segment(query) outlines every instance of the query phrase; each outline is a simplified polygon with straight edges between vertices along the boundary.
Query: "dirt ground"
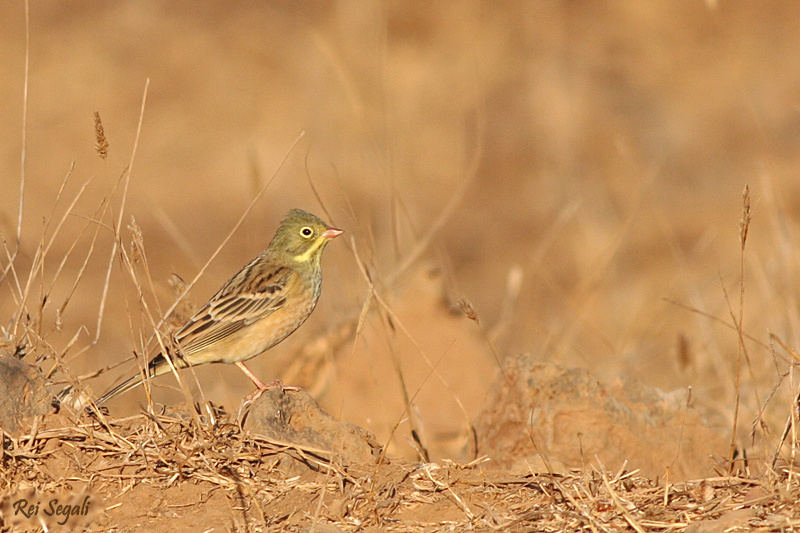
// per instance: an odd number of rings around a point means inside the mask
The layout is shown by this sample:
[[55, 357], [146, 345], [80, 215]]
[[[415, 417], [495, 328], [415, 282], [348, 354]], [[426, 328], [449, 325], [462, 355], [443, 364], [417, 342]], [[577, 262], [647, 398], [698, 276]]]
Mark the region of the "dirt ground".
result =
[[[416, 7], [400, 2], [67, 2], [29, 5], [21, 1], [0, 5], [0, 235], [0, 342], [46, 375], [52, 392], [74, 383], [95, 396], [137, 369], [134, 359], [187, 283], [194, 285], [167, 321], [174, 326], [265, 246], [286, 210], [309, 209], [347, 232], [324, 253], [324, 291], [315, 313], [295, 335], [248, 366], [263, 379], [304, 387], [332, 417], [368, 430], [386, 453], [375, 465], [341, 465], [329, 457], [297, 476], [271, 468], [279, 445], [252, 441], [233, 419], [251, 383], [234, 367], [208, 365], [184, 373], [195, 402], [223, 406], [232, 418], [223, 424], [193, 419], [173, 376], [154, 381], [151, 399], [176, 411], [147, 416], [145, 391], [135, 391], [110, 401], [107, 425], [69, 409], [37, 419], [40, 427], [4, 428], [1, 494], [6, 503], [30, 493], [98, 497], [89, 530], [216, 531], [301, 530], [640, 530], [800, 529], [797, 470], [800, 256], [800, 5], [704, 1], [516, 2], [443, 1]], [[151, 446], [203, 462], [188, 472], [179, 458], [161, 463]], [[220, 457], [185, 451], [217, 440], [224, 426]], [[94, 112], [101, 116], [109, 157], [98, 156]], [[127, 269], [119, 250], [136, 259]]]

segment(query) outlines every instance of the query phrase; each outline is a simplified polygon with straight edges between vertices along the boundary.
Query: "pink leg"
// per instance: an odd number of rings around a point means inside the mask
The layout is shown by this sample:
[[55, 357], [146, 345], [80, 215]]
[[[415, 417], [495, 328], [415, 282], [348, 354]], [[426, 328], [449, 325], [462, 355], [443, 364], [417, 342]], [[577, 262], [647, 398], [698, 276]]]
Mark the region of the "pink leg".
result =
[[247, 367], [241, 362], [234, 363], [239, 367], [252, 382], [261, 390], [268, 390], [269, 386], [265, 384]]
[[256, 385], [257, 389], [244, 398], [243, 404], [245, 405], [250, 404], [260, 397], [262, 393], [272, 388], [279, 387], [283, 390], [294, 390], [292, 391], [300, 390], [296, 387], [284, 386], [281, 381], [277, 379], [269, 385], [265, 384], [241, 362], [234, 363], [246, 374], [250, 380]]

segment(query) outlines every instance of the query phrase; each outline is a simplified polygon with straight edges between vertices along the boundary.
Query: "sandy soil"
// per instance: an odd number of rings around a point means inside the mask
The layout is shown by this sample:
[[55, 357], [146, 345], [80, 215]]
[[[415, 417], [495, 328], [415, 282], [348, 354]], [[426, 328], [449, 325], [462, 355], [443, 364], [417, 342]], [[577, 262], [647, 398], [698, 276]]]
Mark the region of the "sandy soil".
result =
[[[505, 455], [469, 468], [511, 471], [543, 456], [574, 482], [605, 485], [597, 472], [638, 472], [654, 491], [668, 482], [730, 477], [725, 464], [734, 431], [739, 479], [756, 479], [759, 489], [775, 495], [775, 480], [794, 490], [795, 477], [770, 469], [776, 449], [788, 465], [796, 435], [780, 440], [795, 403], [800, 325], [798, 247], [800, 142], [800, 5], [684, 0], [654, 4], [623, 0], [611, 2], [438, 2], [416, 10], [400, 2], [136, 2], [31, 4], [27, 93], [24, 2], [0, 6], [0, 185], [0, 228], [7, 252], [0, 253], [0, 324], [8, 345], [27, 345], [26, 351], [59, 388], [77, 377], [95, 395], [134, 370], [132, 359], [177, 295], [173, 279], [198, 280], [179, 314], [198, 306], [266, 244], [283, 214], [294, 206], [314, 211], [348, 232], [325, 251], [323, 296], [315, 313], [299, 332], [250, 366], [259, 376], [305, 387], [332, 416], [371, 431], [398, 468], [385, 476], [401, 486], [420, 462], [457, 470], [489, 453]], [[159, 476], [157, 485], [205, 502], [197, 528], [245, 530], [260, 522], [234, 522], [238, 507], [213, 479], [192, 489]], [[186, 374], [196, 398], [236, 411], [250, 383], [236, 368], [213, 366]], [[492, 521], [434, 483], [448, 503], [417, 507], [398, 522], [434, 529], [452, 519], [479, 529], [509, 522]], [[147, 513], [155, 488], [134, 484], [105, 499], [130, 502], [95, 523], [131, 531]], [[523, 354], [532, 375], [541, 376], [541, 363], [576, 377], [516, 390], [503, 371]], [[265, 528], [306, 527], [315, 507], [287, 500]], [[138, 390], [109, 404], [112, 420], [140, 414], [146, 396]], [[185, 398], [169, 375], [153, 386], [154, 401], [174, 407]], [[137, 286], [114, 252], [115, 232], [126, 251], [138, 247]], [[95, 150], [94, 111], [99, 112], [110, 147], [106, 161]], [[496, 428], [510, 420], [508, 434], [483, 447], [475, 427]], [[578, 521], [587, 529], [635, 528], [622, 512], [612, 522]], [[745, 248], [740, 244], [744, 184], [749, 186], [751, 211]], [[691, 469], [676, 466], [700, 440], [711, 447]], [[25, 175], [20, 252], [15, 258], [20, 180]], [[632, 451], [610, 458], [594, 452], [634, 441]], [[653, 434], [629, 429], [643, 417], [659, 427]], [[45, 266], [27, 281], [42, 242]], [[362, 261], [378, 293], [362, 316], [370, 292]], [[662, 519], [688, 528], [693, 517]], [[655, 441], [667, 441], [664, 454], [650, 453]], [[254, 200], [254, 205], [230, 239], [225, 239]], [[690, 418], [701, 433], [685, 433]], [[536, 419], [540, 433], [523, 429]]]

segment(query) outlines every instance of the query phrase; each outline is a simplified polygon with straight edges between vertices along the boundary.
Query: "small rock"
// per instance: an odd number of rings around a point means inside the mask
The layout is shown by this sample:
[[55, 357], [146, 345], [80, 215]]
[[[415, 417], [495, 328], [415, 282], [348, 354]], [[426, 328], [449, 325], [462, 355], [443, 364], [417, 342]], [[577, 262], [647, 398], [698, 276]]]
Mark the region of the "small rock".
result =
[[631, 380], [622, 380], [609, 384], [602, 384], [586, 370], [536, 363], [528, 356], [508, 358], [476, 425], [480, 454], [488, 455], [501, 467], [508, 467], [523, 457], [541, 455], [551, 462], [561, 461], [570, 468], [601, 464], [610, 470], [618, 470], [627, 461], [627, 470], [639, 469], [648, 477], [662, 476], [669, 467], [671, 480], [698, 478], [713, 474], [711, 455], [724, 455], [728, 446], [725, 428], [711, 422], [711, 414], [697, 406], [686, 406], [686, 392], [667, 393]]
[[250, 408], [244, 425], [245, 429], [278, 442], [326, 451], [334, 455], [333, 462], [339, 464], [376, 464], [382, 449], [371, 433], [353, 424], [338, 421], [322, 410], [314, 399], [303, 390], [285, 390], [275, 387], [263, 393]]
[[3, 350], [0, 354], [0, 424], [5, 430], [13, 433], [21, 428], [24, 420], [50, 412], [52, 409], [50, 401], [51, 399], [45, 387], [45, 380], [41, 373], [34, 367], [22, 361], [10, 350]]

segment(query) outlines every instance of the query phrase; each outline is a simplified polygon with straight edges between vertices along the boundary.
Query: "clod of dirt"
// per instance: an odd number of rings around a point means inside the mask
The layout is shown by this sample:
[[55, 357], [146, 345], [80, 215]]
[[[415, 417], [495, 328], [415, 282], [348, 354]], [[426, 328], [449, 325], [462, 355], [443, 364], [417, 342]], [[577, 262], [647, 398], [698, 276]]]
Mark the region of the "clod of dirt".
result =
[[45, 379], [37, 369], [19, 359], [11, 350], [0, 348], [0, 425], [7, 431], [12, 433], [17, 431], [25, 419], [45, 414], [51, 410], [50, 397], [45, 388]]
[[286, 390], [276, 387], [265, 392], [254, 402], [249, 411], [244, 426], [250, 432], [264, 436], [273, 441], [285, 443], [313, 453], [316, 449], [326, 455], [333, 455], [333, 462], [346, 465], [355, 464], [375, 464], [382, 450], [375, 438], [370, 432], [352, 424], [338, 421], [321, 409], [313, 397], [303, 390]]
[[663, 476], [668, 468], [672, 480], [705, 477], [713, 472], [712, 455], [723, 456], [726, 452], [725, 429], [710, 422], [711, 414], [696, 406], [688, 405], [686, 392], [666, 393], [631, 380], [620, 380], [611, 384], [601, 384], [586, 370], [565, 368], [550, 364], [537, 364], [529, 356], [509, 357], [476, 424], [480, 453], [488, 455], [502, 467], [510, 467], [520, 458], [539, 454], [551, 461], [561, 461], [569, 467], [584, 467], [599, 462], [610, 470], [620, 469], [627, 460], [627, 470], [640, 469], [645, 476]]

